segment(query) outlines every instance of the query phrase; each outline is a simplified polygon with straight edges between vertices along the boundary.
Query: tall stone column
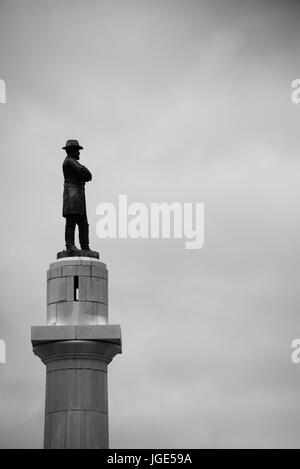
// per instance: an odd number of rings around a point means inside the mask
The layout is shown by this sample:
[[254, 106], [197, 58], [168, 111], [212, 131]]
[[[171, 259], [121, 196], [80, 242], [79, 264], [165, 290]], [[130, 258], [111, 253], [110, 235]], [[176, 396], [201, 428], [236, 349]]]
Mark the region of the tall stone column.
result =
[[32, 343], [34, 352], [46, 366], [46, 391], [44, 441], [44, 448], [109, 448], [108, 414], [107, 366], [116, 354], [121, 353], [121, 338], [120, 325], [108, 325], [108, 279], [106, 265], [95, 258], [73, 257], [60, 259], [50, 265], [47, 275], [47, 326], [32, 326]]

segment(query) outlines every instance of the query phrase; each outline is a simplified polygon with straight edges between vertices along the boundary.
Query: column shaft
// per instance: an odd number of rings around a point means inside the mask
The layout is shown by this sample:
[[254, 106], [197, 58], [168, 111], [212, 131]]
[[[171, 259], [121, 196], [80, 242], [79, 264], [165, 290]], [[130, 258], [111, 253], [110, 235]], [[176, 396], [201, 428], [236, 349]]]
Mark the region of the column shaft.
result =
[[61, 448], [98, 449], [109, 448], [108, 433], [108, 403], [107, 380], [107, 365], [112, 359], [115, 354], [120, 352], [120, 346], [114, 343], [88, 340], [69, 340], [67, 341], [57, 341], [39, 344], [34, 347], [34, 351], [46, 365], [47, 374], [46, 383], [45, 423], [44, 436], [44, 447], [48, 449]]

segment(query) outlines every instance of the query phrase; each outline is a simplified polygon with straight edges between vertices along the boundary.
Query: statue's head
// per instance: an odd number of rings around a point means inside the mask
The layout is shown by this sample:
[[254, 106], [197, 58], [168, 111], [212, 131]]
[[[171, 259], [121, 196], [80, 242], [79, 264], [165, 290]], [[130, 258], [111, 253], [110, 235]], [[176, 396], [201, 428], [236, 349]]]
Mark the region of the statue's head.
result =
[[72, 157], [78, 160], [79, 159], [80, 151], [83, 147], [79, 145], [79, 144], [78, 140], [74, 139], [69, 139], [71, 140], [67, 140], [66, 144], [63, 148], [66, 152], [68, 156]]

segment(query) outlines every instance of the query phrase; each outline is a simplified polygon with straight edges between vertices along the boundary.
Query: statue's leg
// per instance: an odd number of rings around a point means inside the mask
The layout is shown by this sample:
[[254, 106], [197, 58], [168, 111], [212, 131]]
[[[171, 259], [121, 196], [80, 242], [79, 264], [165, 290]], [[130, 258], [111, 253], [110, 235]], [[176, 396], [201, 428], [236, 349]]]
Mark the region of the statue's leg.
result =
[[75, 243], [74, 239], [75, 235], [76, 219], [76, 216], [74, 215], [67, 215], [66, 218], [65, 233], [65, 237], [66, 249], [68, 250], [74, 247]]
[[79, 237], [80, 245], [82, 250], [90, 250], [89, 243], [89, 226], [88, 222], [87, 217], [88, 216], [84, 215], [80, 217], [80, 221], [78, 222], [79, 232]]

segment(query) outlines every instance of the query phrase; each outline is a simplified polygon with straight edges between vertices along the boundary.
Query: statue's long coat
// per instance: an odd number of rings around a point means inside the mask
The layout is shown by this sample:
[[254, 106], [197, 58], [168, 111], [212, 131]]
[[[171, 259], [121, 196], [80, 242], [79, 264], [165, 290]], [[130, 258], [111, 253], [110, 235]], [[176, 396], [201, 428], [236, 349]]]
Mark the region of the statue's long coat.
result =
[[86, 215], [85, 186], [85, 182], [91, 181], [92, 176], [89, 170], [75, 159], [71, 157], [67, 156], [63, 163], [63, 170], [65, 182], [64, 184], [63, 203], [63, 217], [73, 214], [78, 215]]

